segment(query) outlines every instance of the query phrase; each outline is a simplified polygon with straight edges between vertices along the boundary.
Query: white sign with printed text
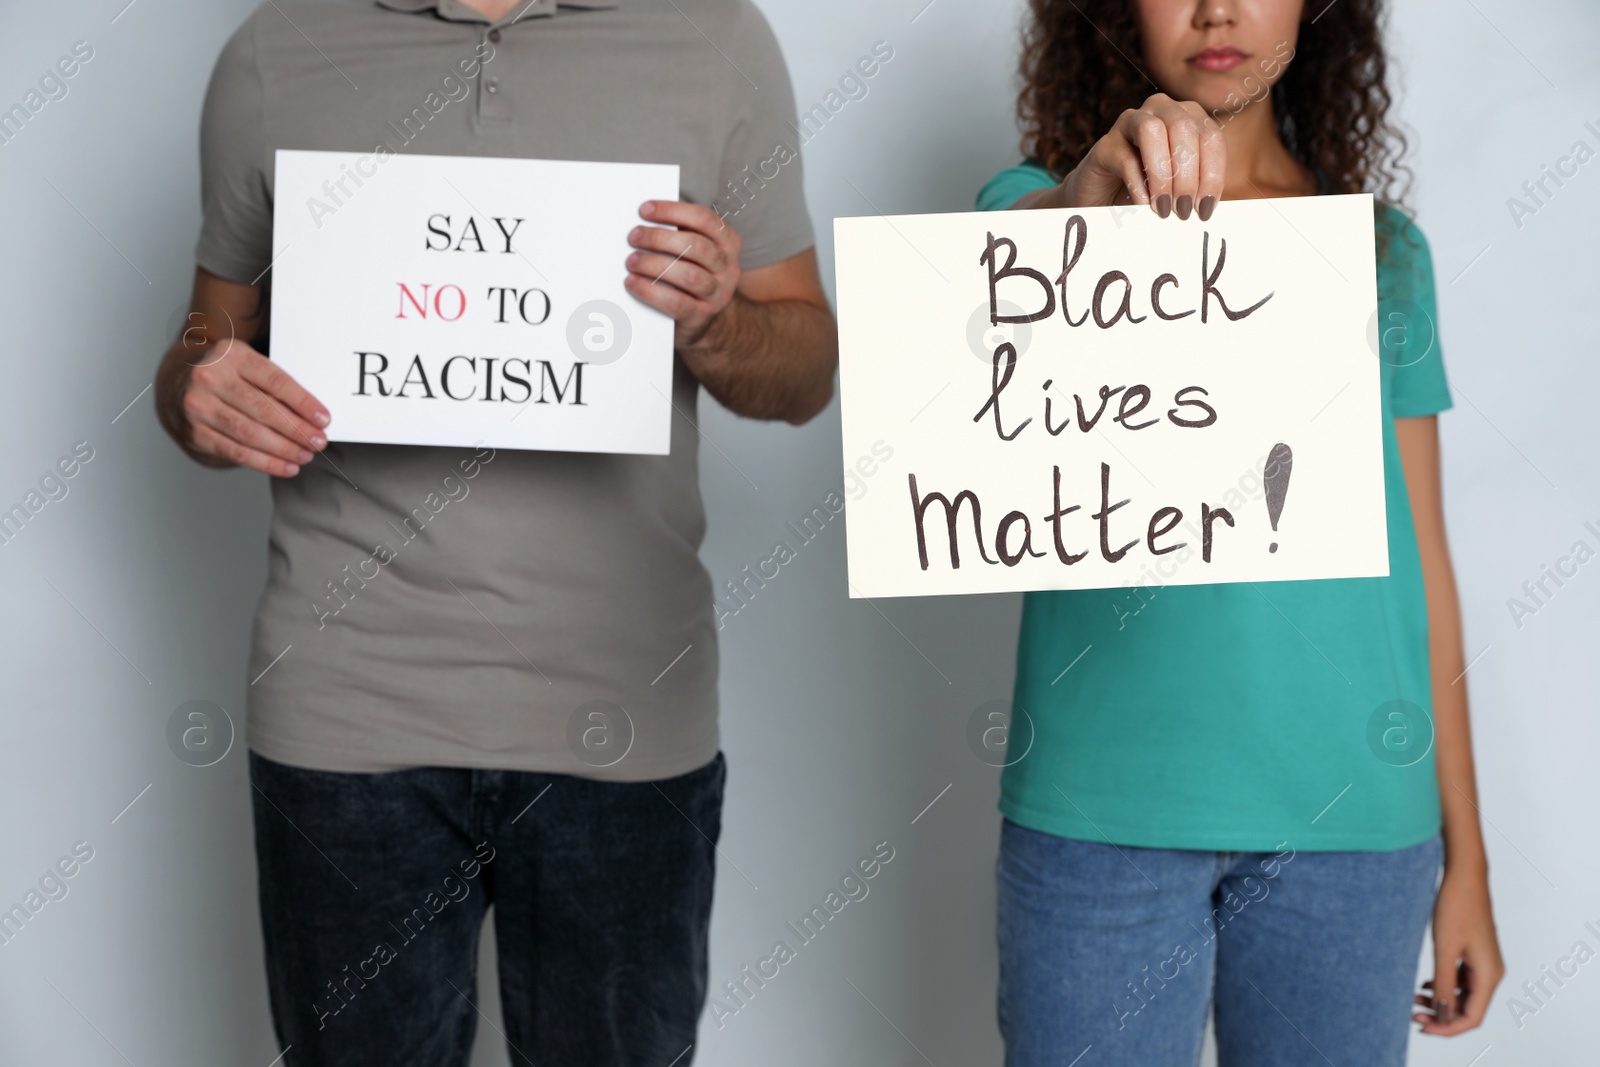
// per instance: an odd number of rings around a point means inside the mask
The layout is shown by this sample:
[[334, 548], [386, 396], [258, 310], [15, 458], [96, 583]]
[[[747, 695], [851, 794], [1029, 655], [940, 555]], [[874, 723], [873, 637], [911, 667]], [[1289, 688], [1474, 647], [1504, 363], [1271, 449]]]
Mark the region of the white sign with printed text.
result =
[[1388, 569], [1373, 201], [1365, 194], [1222, 202], [1209, 221], [1162, 219], [1143, 206], [836, 219], [835, 224], [843, 455], [859, 457], [880, 441], [893, 449], [892, 474], [846, 504], [850, 595], [869, 597], [1384, 576]]
[[670, 318], [635, 299], [624, 289], [629, 236], [644, 200], [679, 198], [679, 167], [667, 165], [279, 150], [276, 156], [270, 357], [328, 407], [328, 437], [334, 441], [664, 455], [670, 446], [674, 326]]

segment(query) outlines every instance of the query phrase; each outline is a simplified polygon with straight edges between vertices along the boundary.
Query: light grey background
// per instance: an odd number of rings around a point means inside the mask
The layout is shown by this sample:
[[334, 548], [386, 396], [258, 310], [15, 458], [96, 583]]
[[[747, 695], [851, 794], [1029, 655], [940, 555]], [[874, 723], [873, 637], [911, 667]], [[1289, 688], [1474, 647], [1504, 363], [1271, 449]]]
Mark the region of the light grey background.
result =
[[[0, 425], [0, 505], [9, 506], [79, 440], [96, 456], [0, 555], [5, 640], [0, 649], [0, 905], [9, 906], [80, 839], [96, 855], [0, 955], [0, 1063], [267, 1065], [278, 1053], [267, 1021], [243, 748], [203, 770], [174, 759], [163, 733], [171, 710], [193, 698], [241, 708], [249, 619], [263, 579], [268, 496], [260, 475], [205, 471], [185, 461], [158, 430], [145, 387], [187, 295], [197, 223], [196, 125], [203, 87], [218, 48], [252, 3], [98, 0], [80, 4], [6, 4], [0, 19], [0, 105], [9, 106], [76, 40], [89, 40], [97, 55], [0, 155], [0, 336], [8, 379]], [[1419, 181], [1415, 201], [1436, 257], [1444, 345], [1458, 407], [1443, 418], [1448, 510], [1464, 607], [1487, 837], [1508, 975], [1483, 1030], [1452, 1041], [1414, 1040], [1419, 1065], [1592, 1064], [1600, 962], [1589, 963], [1517, 1026], [1509, 998], [1600, 926], [1595, 642], [1600, 633], [1600, 562], [1590, 562], [1519, 628], [1506, 602], [1579, 539], [1600, 548], [1594, 416], [1599, 161], [1592, 161], [1519, 227], [1506, 201], [1580, 140], [1600, 150], [1600, 17], [1585, 0], [1439, 0], [1404, 4], [1391, 35]], [[846, 599], [842, 524], [832, 525], [730, 622], [723, 636], [724, 741], [731, 767], [710, 963], [715, 994], [879, 840], [897, 849], [865, 900], [853, 904], [721, 1030], [706, 1016], [696, 1062], [713, 1065], [998, 1064], [992, 919], [997, 775], [966, 750], [963, 728], [974, 707], [1009, 694], [1019, 598], [1007, 596], [871, 603]], [[967, 209], [982, 180], [1017, 157], [1012, 111], [1017, 0], [761, 0], [788, 52], [798, 101], [807, 108], [880, 39], [896, 56], [806, 149], [808, 188], [826, 268], [834, 215]], [[705, 402], [703, 472], [711, 525], [703, 557], [719, 582], [766, 555], [785, 527], [842, 483], [836, 405], [803, 430], [741, 421]], [[507, 1063], [498, 1035], [485, 1024], [474, 1063]], [[867, 487], [892, 493], [902, 474], [890, 460]], [[489, 967], [480, 990], [487, 1018], [498, 1020]]]

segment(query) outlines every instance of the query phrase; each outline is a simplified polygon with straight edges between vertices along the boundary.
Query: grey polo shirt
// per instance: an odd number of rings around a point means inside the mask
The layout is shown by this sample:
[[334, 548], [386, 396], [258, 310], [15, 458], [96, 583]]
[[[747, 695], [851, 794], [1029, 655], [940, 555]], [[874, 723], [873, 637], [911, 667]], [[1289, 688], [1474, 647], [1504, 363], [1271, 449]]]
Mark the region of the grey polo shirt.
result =
[[[273, 760], [318, 769], [367, 773], [420, 765], [506, 768], [638, 781], [687, 773], [717, 754], [717, 646], [711, 583], [697, 555], [706, 524], [697, 482], [696, 380], [677, 363], [670, 456], [653, 457], [336, 444], [293, 479], [274, 479], [268, 582], [256, 615], [250, 671], [248, 739], [252, 749]], [[201, 141], [204, 222], [197, 249], [198, 266], [228, 279], [270, 285], [274, 152], [277, 148], [670, 163], [680, 165], [682, 199], [718, 205], [742, 236], [744, 269], [772, 264], [811, 248], [788, 73], [768, 25], [748, 0], [624, 0], [614, 3], [538, 0], [495, 24], [457, 0], [276, 0], [259, 8], [225, 46], [205, 101]]]

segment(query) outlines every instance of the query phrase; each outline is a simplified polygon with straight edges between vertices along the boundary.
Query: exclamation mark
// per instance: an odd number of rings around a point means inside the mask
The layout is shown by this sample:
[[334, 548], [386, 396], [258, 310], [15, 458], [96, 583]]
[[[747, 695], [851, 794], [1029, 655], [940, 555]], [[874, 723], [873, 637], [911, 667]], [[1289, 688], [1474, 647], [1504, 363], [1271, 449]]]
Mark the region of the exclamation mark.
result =
[[[1293, 463], [1292, 449], [1280, 441], [1271, 448], [1263, 473], [1266, 501], [1272, 530], [1276, 533], [1283, 509]], [[1274, 541], [1269, 546], [1269, 552], [1275, 553], [1279, 545]]]

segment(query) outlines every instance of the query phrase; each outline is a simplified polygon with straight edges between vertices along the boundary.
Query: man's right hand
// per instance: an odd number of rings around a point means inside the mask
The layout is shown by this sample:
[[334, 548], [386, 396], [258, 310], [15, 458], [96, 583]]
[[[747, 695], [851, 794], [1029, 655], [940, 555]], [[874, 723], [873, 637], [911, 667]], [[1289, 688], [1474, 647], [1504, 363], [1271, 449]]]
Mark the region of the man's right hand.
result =
[[181, 403], [190, 436], [186, 444], [191, 451], [276, 476], [292, 477], [328, 443], [322, 431], [330, 422], [326, 408], [288, 374], [246, 343], [235, 339], [217, 343], [189, 368]]
[[265, 331], [268, 310], [261, 287], [231, 281], [197, 268], [191, 303], [183, 331], [166, 354], [156, 376], [156, 414], [171, 437], [197, 461], [212, 466], [241, 465], [273, 476], [292, 477], [328, 444], [323, 431], [331, 421], [327, 409], [280, 368], [241, 338], [258, 339]]

